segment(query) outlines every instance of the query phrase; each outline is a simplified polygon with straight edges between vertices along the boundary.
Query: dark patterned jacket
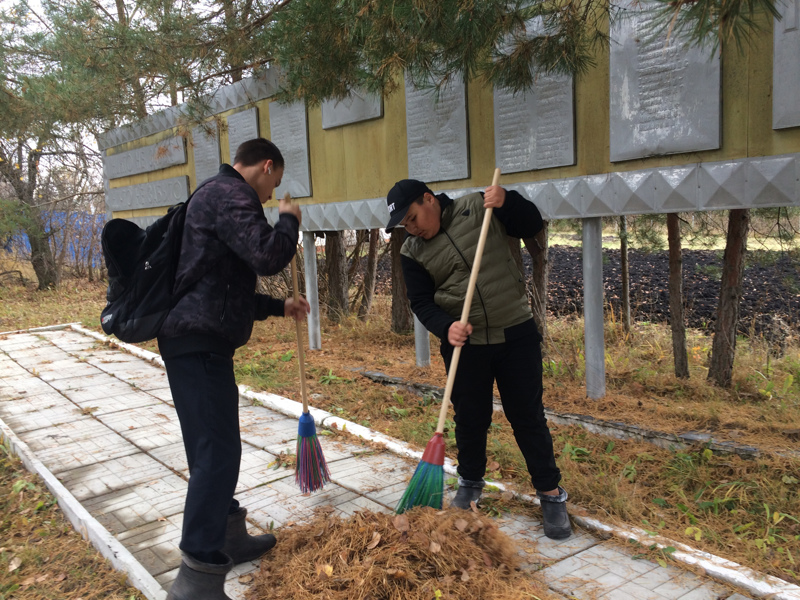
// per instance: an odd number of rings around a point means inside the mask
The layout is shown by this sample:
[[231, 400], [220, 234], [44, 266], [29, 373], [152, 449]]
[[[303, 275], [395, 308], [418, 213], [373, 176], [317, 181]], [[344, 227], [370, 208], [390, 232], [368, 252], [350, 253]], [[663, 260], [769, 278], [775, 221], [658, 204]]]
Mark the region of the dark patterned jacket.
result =
[[294, 215], [282, 213], [274, 229], [268, 223], [256, 192], [237, 171], [224, 163], [217, 174], [194, 194], [188, 208], [176, 278], [175, 291], [186, 291], [163, 324], [158, 339], [161, 356], [168, 358], [196, 352], [214, 352], [229, 355], [247, 342], [251, 334], [254, 321], [284, 314], [284, 301], [255, 293], [257, 275], [267, 276], [278, 273], [289, 264], [296, 251], [299, 223]]

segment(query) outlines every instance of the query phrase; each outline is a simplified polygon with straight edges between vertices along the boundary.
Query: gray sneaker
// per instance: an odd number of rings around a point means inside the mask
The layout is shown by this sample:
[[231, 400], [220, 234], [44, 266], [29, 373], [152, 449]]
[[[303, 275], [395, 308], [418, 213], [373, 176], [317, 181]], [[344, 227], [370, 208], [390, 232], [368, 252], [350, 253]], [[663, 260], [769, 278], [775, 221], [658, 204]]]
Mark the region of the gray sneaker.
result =
[[480, 500], [485, 483], [483, 480], [477, 481], [465, 480], [459, 476], [458, 487], [455, 497], [450, 504], [451, 507], [467, 510], [471, 508], [471, 503], [474, 502], [477, 504]]
[[544, 494], [537, 492], [537, 496], [540, 500], [543, 517], [543, 526], [545, 535], [549, 538], [554, 539], [564, 539], [570, 537], [572, 532], [571, 525], [567, 511], [566, 502], [568, 495], [564, 488], [559, 486], [558, 489], [560, 493], [556, 496]]

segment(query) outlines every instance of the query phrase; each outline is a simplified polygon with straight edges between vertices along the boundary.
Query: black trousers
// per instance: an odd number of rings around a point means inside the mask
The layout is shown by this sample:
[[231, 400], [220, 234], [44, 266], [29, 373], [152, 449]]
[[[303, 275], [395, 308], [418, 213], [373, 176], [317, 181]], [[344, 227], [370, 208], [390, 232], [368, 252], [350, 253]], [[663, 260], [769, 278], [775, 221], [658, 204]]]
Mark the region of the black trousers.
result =
[[182, 536], [180, 549], [200, 559], [223, 548], [228, 514], [238, 508], [238, 502], [233, 499], [240, 469], [241, 447], [238, 413], [239, 396], [234, 374], [232, 357], [209, 353], [199, 353], [164, 359], [173, 400], [179, 419], [190, 472], [190, 476], [184, 512]]
[[[552, 438], [547, 424], [542, 401], [542, 361], [539, 338], [533, 334], [501, 344], [481, 345], [465, 345], [462, 349], [451, 395], [456, 425], [455, 432], [458, 451], [458, 474], [466, 480], [479, 481], [485, 476], [487, 460], [486, 456], [487, 438], [493, 415], [493, 385], [496, 380], [505, 414], [512, 427], [516, 441], [525, 459], [533, 484], [537, 491], [543, 492], [556, 489], [562, 477], [555, 461]], [[448, 373], [454, 348], [443, 342], [441, 350]]]

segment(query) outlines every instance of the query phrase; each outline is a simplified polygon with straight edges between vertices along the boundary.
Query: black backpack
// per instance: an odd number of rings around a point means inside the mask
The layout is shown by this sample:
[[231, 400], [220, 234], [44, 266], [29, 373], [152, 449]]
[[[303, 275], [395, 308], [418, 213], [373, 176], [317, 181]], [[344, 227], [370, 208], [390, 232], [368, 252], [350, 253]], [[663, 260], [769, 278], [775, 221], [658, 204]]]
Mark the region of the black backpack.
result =
[[[102, 249], [108, 272], [107, 304], [101, 313], [101, 326], [106, 334], [114, 335], [123, 342], [136, 343], [155, 339], [169, 312], [183, 295], [174, 289], [175, 279], [180, 252], [186, 213], [191, 196], [187, 201], [171, 207], [168, 213], [143, 230], [133, 222], [118, 217], [106, 222], [101, 235]], [[183, 285], [181, 290], [186, 291], [189, 285]]]

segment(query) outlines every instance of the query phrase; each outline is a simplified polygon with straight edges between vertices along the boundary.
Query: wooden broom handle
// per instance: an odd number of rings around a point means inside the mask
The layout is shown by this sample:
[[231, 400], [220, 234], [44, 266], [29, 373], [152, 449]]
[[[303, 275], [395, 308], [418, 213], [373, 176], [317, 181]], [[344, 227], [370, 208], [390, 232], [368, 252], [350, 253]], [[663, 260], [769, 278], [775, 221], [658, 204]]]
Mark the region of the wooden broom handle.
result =
[[[493, 210], [490, 206], [485, 211], [477, 247], [462, 311], [460, 322], [463, 326], [467, 324], [482, 257], [492, 216]], [[436, 430], [439, 434], [443, 433], [458, 364], [460, 357], [462, 346], [458, 346], [454, 348], [447, 379], [442, 405]], [[500, 168], [496, 168], [493, 175], [492, 186], [498, 185], [501, 172]]]
[[[302, 338], [302, 326], [300, 321], [296, 320], [295, 322], [296, 328], [298, 353], [301, 393], [302, 397], [303, 413], [309, 413], [305, 375], [304, 350]], [[295, 302], [299, 301], [298, 280], [296, 261], [296, 255], [292, 258], [291, 265], [291, 270], [293, 290], [293, 297]]]

